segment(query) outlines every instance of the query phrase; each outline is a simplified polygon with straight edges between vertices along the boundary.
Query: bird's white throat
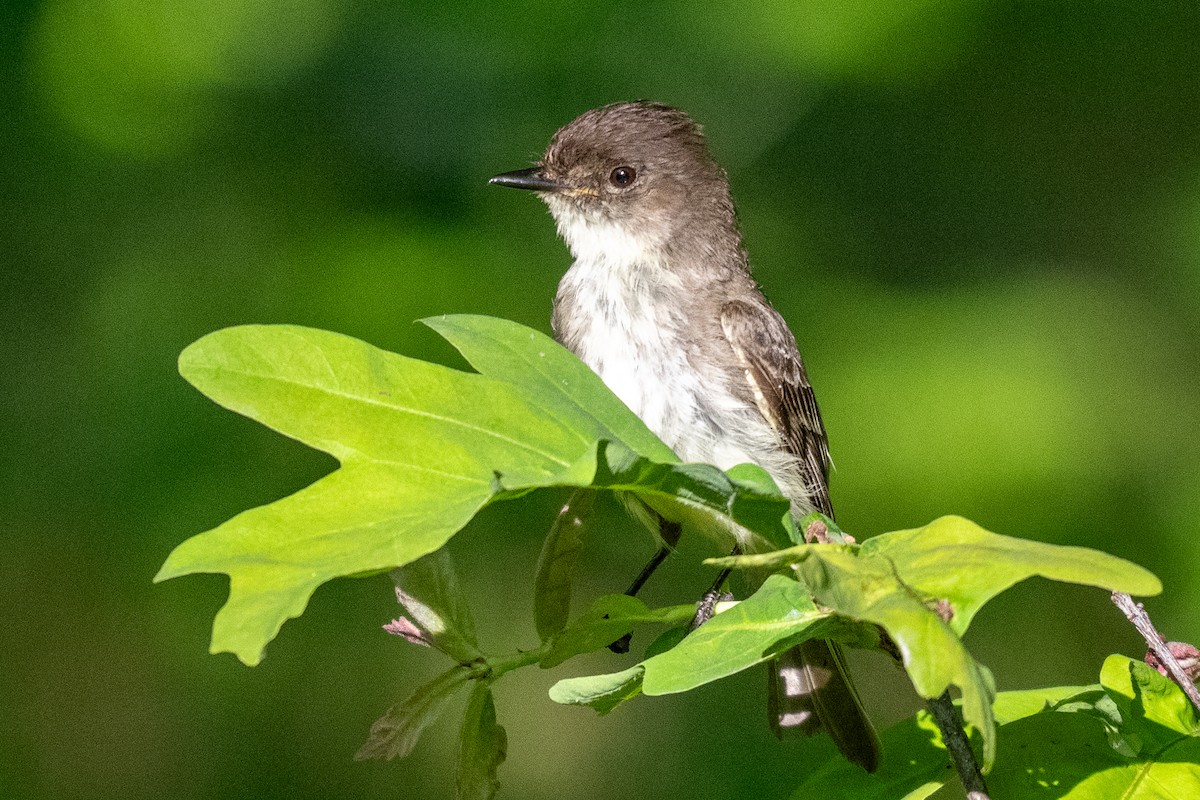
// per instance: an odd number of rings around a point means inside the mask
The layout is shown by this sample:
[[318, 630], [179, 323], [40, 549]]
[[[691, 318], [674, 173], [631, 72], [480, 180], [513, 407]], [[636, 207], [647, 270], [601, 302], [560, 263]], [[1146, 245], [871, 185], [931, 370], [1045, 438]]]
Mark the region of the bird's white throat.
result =
[[634, 233], [620, 223], [610, 220], [602, 212], [587, 213], [576, 206], [571, 200], [546, 194], [545, 199], [555, 220], [558, 232], [570, 249], [576, 261], [604, 261], [613, 269], [633, 269], [640, 265], [652, 263], [659, 259], [664, 236], [647, 229]]

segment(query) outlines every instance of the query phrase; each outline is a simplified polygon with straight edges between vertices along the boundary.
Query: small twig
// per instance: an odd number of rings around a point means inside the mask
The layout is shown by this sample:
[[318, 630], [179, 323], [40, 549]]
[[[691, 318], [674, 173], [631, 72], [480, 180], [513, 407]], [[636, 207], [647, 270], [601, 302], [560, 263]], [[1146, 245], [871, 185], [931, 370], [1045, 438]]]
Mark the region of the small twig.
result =
[[1200, 712], [1200, 692], [1186, 670], [1179, 662], [1164, 639], [1154, 626], [1142, 605], [1134, 601], [1130, 595], [1113, 591], [1111, 598], [1113, 602], [1125, 615], [1142, 636], [1159, 663], [1165, 667], [1169, 675], [1182, 689], [1196, 709]]
[[927, 701], [927, 705], [942, 734], [943, 741], [951, 758], [953, 764], [967, 793], [968, 800], [989, 800], [988, 792], [981, 772], [965, 732], [960, 714], [947, 690], [940, 696]]

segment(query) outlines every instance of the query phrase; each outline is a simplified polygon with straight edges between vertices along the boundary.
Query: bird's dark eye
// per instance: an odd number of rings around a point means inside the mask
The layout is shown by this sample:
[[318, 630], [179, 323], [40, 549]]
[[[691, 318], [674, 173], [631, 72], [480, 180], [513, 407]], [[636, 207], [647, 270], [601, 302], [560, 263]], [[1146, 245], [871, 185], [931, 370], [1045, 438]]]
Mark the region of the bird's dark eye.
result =
[[610, 174], [609, 178], [612, 185], [618, 188], [625, 188], [631, 185], [635, 182], [637, 175], [636, 171], [633, 167], [627, 166], [622, 166], [614, 169]]

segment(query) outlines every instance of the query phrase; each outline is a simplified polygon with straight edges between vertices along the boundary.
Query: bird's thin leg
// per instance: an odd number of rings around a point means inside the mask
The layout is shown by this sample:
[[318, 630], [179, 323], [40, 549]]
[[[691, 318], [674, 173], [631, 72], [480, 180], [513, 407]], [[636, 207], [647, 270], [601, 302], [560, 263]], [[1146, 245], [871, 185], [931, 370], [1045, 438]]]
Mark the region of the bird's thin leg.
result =
[[[715, 613], [715, 607], [728, 593], [721, 590], [732, 572], [732, 568], [725, 568], [718, 576], [710, 588], [703, 596], [698, 605], [697, 612], [689, 626], [689, 631], [694, 630], [709, 620]], [[741, 547], [735, 544], [730, 555], [735, 556], [741, 553]]]
[[[636, 596], [646, 582], [668, 556], [678, 542], [682, 532], [680, 524], [659, 517], [659, 533], [663, 544], [641, 571], [626, 591], [626, 595], [632, 597]], [[615, 653], [626, 653], [630, 650], [631, 633], [628, 633], [616, 641], [608, 645], [608, 649]]]
[[672, 548], [664, 544], [644, 567], [640, 573], [625, 592], [626, 596], [635, 597], [649, 578], [657, 569], [667, 557], [670, 553]]
[[681, 524], [658, 517], [659, 534], [662, 545], [633, 582], [624, 594], [628, 596], [636, 596], [642, 587], [677, 545], [682, 533]]

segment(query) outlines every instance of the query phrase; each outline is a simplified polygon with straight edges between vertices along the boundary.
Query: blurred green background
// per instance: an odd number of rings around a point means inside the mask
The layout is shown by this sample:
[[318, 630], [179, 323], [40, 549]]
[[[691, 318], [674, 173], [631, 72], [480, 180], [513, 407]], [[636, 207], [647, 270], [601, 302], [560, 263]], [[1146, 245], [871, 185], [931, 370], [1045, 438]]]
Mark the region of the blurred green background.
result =
[[[644, 96], [684, 107], [702, 121], [732, 183], [758, 279], [796, 331], [827, 419], [835, 462], [834, 499], [843, 526], [861, 537], [959, 512], [998, 532], [1105, 549], [1152, 568], [1167, 587], [1148, 607], [1169, 638], [1199, 640], [1194, 611], [1200, 595], [1200, 47], [1200, 5], [1181, 3], [803, 0], [788, 2], [383, 3], [342, 0], [52, 0], [6, 3], [1, 28], [0, 319], [5, 364], [0, 572], [0, 798], [215, 798], [452, 797], [456, 751], [452, 714], [402, 763], [353, 763], [373, 719], [444, 664], [379, 630], [395, 610], [386, 576], [324, 586], [254, 670], [206, 652], [211, 619], [228, 591], [221, 575], [150, 584], [159, 564], [182, 539], [306, 485], [333, 467], [332, 461], [214, 406], [177, 377], [176, 354], [206, 331], [245, 322], [292, 322], [340, 331], [407, 354], [459, 364], [456, 355], [414, 319], [446, 312], [490, 313], [547, 330], [553, 288], [570, 259], [535, 198], [485, 188], [488, 175], [529, 164], [558, 126], [596, 104]], [[498, 713], [511, 738], [505, 798], [781, 797], [830, 752], [824, 740], [775, 743], [762, 719], [763, 675], [747, 673], [684, 697], [643, 699], [606, 717], [550, 703], [544, 692], [556, 678], [625, 664], [609, 654], [544, 672], [526, 670], [498, 684]], [[1093, 682], [1104, 654], [1143, 650], [1102, 592], [1035, 581], [1018, 587], [979, 616], [968, 642], [1005, 689]], [[491, 648], [532, 646], [529, 583], [540, 539], [562, 497], [548, 493], [490, 510], [452, 543]], [[584, 594], [622, 588], [652, 548], [610, 509], [588, 555]], [[916, 701], [888, 663], [858, 658], [867, 697], [883, 725], [911, 711]], [[691, 542], [647, 592], [651, 603], [681, 602], [708, 584], [703, 545]]]

